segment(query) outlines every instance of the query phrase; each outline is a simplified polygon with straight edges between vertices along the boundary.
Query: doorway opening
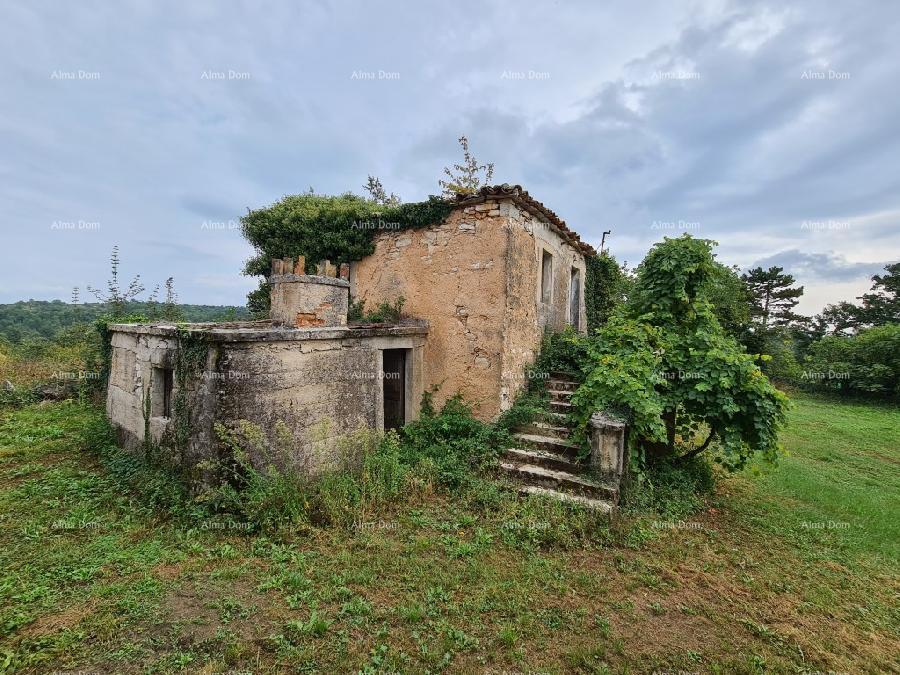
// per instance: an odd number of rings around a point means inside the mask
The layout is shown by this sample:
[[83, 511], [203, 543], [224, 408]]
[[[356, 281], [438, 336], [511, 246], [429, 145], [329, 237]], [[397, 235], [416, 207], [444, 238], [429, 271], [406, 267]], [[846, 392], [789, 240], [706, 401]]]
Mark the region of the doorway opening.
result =
[[580, 270], [576, 268], [572, 268], [571, 272], [569, 306], [569, 323], [577, 330], [581, 330], [581, 317], [580, 313], [581, 299], [581, 283]]
[[383, 353], [382, 378], [384, 409], [384, 430], [399, 429], [406, 423], [406, 381], [407, 355], [408, 349], [385, 349]]

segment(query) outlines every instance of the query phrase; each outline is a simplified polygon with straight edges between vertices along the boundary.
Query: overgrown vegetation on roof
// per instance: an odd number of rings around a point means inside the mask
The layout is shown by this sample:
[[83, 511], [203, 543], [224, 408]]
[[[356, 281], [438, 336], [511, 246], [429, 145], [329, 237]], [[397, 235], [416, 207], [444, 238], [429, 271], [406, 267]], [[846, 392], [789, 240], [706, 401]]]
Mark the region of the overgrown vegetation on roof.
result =
[[[244, 274], [264, 277], [269, 271], [270, 258], [305, 256], [307, 267], [326, 259], [336, 263], [358, 260], [374, 252], [373, 238], [379, 232], [425, 227], [444, 221], [454, 206], [440, 197], [432, 196], [421, 202], [383, 204], [348, 192], [338, 196], [309, 193], [286, 196], [271, 206], [249, 211], [241, 220], [243, 235], [257, 252], [245, 265]], [[267, 281], [263, 280], [259, 288], [248, 295], [248, 307], [256, 314], [265, 314], [268, 310], [269, 293]]]

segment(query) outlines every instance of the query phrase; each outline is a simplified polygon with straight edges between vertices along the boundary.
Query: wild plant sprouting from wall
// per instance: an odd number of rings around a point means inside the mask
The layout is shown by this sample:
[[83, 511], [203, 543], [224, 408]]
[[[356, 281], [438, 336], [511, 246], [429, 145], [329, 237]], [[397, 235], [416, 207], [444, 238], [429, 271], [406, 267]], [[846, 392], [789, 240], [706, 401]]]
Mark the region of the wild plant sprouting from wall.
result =
[[[439, 179], [439, 184], [443, 191], [443, 196], [452, 199], [459, 195], [475, 194], [484, 185], [488, 185], [492, 179], [494, 170], [494, 163], [480, 164], [470, 152], [468, 138], [464, 135], [457, 139], [463, 150], [463, 164], [453, 164], [452, 168], [444, 167], [444, 173], [448, 180]], [[483, 180], [479, 175], [484, 172]]]
[[118, 252], [118, 246], [114, 246], [110, 257], [111, 275], [107, 283], [107, 292], [104, 293], [90, 286], [86, 288], [102, 303], [108, 305], [113, 316], [121, 316], [125, 314], [127, 303], [133, 300], [139, 295], [144, 292], [145, 288], [140, 280], [140, 275], [136, 275], [124, 289], [119, 280], [118, 268], [120, 263]]

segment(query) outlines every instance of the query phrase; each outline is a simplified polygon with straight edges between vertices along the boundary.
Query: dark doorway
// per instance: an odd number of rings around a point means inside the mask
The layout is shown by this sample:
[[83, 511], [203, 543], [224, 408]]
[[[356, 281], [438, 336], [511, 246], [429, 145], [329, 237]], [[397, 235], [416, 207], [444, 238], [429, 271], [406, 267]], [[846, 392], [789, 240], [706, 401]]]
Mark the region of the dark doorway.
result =
[[581, 288], [580, 271], [576, 268], [572, 268], [571, 272], [570, 289], [570, 305], [569, 309], [570, 323], [576, 330], [581, 330], [580, 319]]
[[389, 349], [383, 351], [383, 367], [384, 417], [384, 430], [398, 429], [405, 424], [405, 406], [406, 394], [405, 390], [406, 370], [406, 349]]

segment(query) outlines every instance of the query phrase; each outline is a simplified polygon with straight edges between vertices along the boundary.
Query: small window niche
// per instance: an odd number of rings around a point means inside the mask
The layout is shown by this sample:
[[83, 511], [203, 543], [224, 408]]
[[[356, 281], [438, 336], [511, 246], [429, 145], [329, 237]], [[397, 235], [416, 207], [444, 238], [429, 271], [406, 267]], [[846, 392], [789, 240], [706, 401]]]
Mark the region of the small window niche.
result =
[[552, 254], [544, 249], [542, 256], [541, 267], [541, 302], [548, 304], [552, 302], [553, 258]]
[[153, 368], [151, 387], [151, 416], [155, 417], [172, 418], [173, 406], [174, 371], [170, 368], [157, 367]]

